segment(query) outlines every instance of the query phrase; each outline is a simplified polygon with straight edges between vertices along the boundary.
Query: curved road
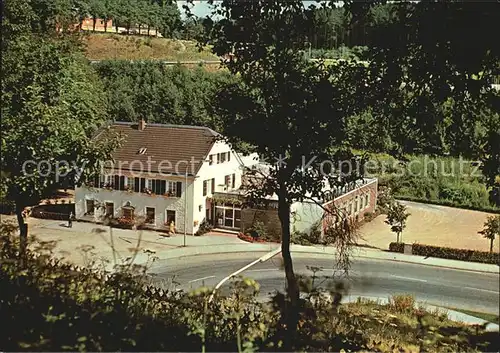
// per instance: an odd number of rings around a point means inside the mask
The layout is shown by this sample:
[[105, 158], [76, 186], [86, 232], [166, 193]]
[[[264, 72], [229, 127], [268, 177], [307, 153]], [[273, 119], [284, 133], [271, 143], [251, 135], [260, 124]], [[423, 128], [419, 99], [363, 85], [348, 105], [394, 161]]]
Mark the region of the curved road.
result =
[[[413, 294], [418, 301], [434, 305], [466, 309], [499, 314], [499, 274], [473, 272], [398, 262], [377, 260], [365, 258], [358, 258], [352, 262], [349, 278], [345, 281], [349, 288], [348, 295], [354, 297], [358, 296], [384, 298], [397, 294]], [[166, 285], [174, 278], [178, 288], [193, 289], [203, 285], [214, 286], [223, 278], [258, 258], [263, 254], [250, 253], [203, 255], [178, 259], [158, 261], [150, 271], [157, 275], [155, 282]], [[281, 269], [281, 254], [272, 259], [256, 265], [242, 274], [259, 281], [262, 295], [278, 290], [283, 291], [285, 286], [284, 273]], [[323, 282], [322, 287], [326, 286], [331, 280], [333, 272], [333, 258], [324, 255], [294, 254], [294, 269], [298, 274], [313, 275], [308, 266], [322, 267], [322, 271], [317, 273], [318, 282]], [[225, 287], [231, 285], [229, 280]]]

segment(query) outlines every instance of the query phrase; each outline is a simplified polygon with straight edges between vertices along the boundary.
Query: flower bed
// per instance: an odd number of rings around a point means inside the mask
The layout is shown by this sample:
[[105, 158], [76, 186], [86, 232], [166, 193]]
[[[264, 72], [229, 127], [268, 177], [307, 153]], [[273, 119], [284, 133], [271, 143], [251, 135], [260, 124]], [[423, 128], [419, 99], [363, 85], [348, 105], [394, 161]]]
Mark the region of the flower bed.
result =
[[241, 232], [239, 233], [238, 234], [238, 238], [244, 241], [252, 243], [273, 243], [280, 244], [277, 242], [275, 242], [264, 239], [255, 238], [248, 234], [245, 234]]

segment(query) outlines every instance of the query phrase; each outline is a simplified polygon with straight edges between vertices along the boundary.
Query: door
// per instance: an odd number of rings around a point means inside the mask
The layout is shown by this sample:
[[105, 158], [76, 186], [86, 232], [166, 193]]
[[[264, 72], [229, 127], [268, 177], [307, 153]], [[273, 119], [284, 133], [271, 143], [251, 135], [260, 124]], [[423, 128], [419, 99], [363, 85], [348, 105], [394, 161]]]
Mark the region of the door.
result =
[[94, 215], [95, 204], [94, 200], [86, 200], [86, 215]]
[[234, 210], [231, 208], [226, 208], [224, 214], [224, 226], [227, 227], [233, 228], [234, 226]]
[[172, 210], [166, 210], [166, 225], [170, 225], [173, 221], [175, 226], [176, 222], [176, 211]]
[[105, 204], [105, 208], [106, 212], [105, 215], [109, 217], [113, 217], [114, 215], [114, 204], [111, 202], [106, 202]]

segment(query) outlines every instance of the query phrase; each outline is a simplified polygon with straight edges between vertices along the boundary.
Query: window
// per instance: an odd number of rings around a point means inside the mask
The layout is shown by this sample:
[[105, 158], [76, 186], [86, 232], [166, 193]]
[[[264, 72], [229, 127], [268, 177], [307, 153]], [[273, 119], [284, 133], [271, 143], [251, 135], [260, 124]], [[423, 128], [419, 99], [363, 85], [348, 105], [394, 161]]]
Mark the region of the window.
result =
[[153, 186], [153, 181], [152, 179], [148, 179], [146, 182], [146, 188], [150, 190], [152, 190]]
[[126, 185], [128, 190], [134, 190], [135, 182], [135, 178], [133, 177], [127, 177], [127, 185]]
[[364, 197], [360, 197], [360, 210], [363, 210], [364, 208]]
[[228, 189], [231, 185], [231, 175], [226, 175], [225, 178], [225, 182], [224, 184]]
[[151, 207], [146, 207], [146, 218], [145, 222], [149, 224], [155, 224], [155, 208]]
[[365, 207], [368, 207], [369, 205], [369, 195], [368, 193], [365, 197]]
[[358, 212], [358, 208], [359, 204], [358, 206], [359, 201], [357, 196], [355, 200], [355, 205], [354, 212], [356, 213]]
[[208, 180], [204, 180], [206, 181], [203, 181], [203, 196], [206, 196], [207, 195], [207, 191], [208, 185], [207, 186]]
[[138, 177], [134, 178], [134, 191], [137, 192], [145, 192], [146, 186], [146, 179], [144, 178], [136, 178]]
[[114, 204], [111, 202], [106, 202], [105, 205], [105, 216], [112, 217], [114, 216]]
[[213, 165], [214, 161], [214, 155], [212, 154], [210, 155], [209, 156], [209, 165]]
[[227, 154], [225, 153], [220, 153], [220, 163], [224, 163], [226, 160]]
[[86, 215], [94, 215], [95, 204], [94, 200], [86, 200]]
[[182, 193], [182, 182], [173, 182], [169, 181], [167, 185], [167, 191], [170, 197], [181, 197]]
[[127, 219], [133, 219], [134, 217], [134, 209], [131, 207], [123, 207], [123, 217]]
[[349, 210], [348, 214], [351, 215], [353, 214], [353, 205], [351, 201], [349, 204]]

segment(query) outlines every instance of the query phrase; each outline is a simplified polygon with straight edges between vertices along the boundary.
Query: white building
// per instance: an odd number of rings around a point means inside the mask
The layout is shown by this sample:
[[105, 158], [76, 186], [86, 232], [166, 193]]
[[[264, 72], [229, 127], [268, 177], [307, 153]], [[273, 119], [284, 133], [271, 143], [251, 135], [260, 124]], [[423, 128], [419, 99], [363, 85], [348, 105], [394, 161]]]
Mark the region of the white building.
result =
[[[116, 122], [109, 126], [110, 130], [121, 134], [124, 139], [122, 146], [114, 152], [114, 166], [107, 169], [99, 179], [75, 189], [75, 215], [76, 219], [99, 221], [103, 215], [107, 215], [124, 222], [141, 216], [145, 218], [148, 227], [156, 229], [167, 229], [173, 220], [177, 232], [182, 233], [194, 234], [203, 220], [208, 219], [213, 212], [210, 197], [217, 192], [229, 192], [240, 188], [244, 166], [249, 166], [257, 162], [256, 156], [241, 157], [226, 143], [219, 139], [220, 135], [209, 128], [179, 125], [147, 124], [142, 120], [138, 123]], [[239, 228], [241, 214], [232, 210], [224, 210], [225, 223], [228, 228]]]

